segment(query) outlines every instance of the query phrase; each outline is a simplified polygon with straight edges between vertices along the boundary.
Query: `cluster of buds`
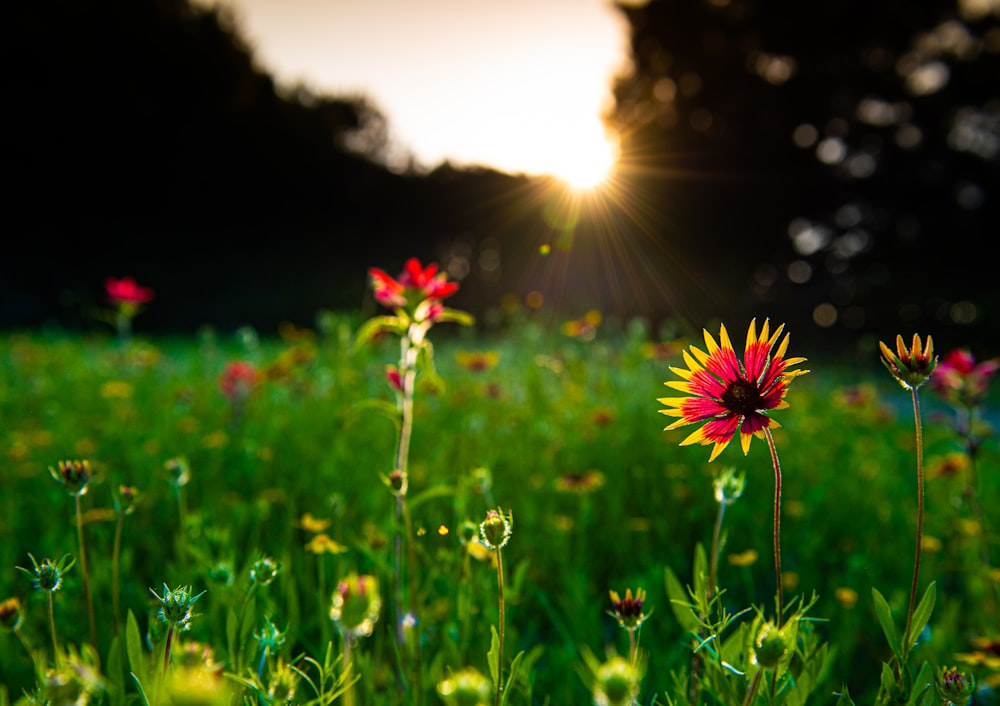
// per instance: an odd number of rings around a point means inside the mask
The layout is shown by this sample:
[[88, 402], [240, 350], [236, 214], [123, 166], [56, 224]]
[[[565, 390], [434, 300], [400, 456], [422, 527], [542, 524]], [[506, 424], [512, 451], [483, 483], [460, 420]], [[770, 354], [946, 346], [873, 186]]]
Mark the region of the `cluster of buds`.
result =
[[903, 388], [909, 390], [915, 390], [924, 384], [931, 376], [937, 364], [938, 360], [933, 351], [933, 338], [927, 335], [926, 342], [922, 344], [918, 335], [914, 333], [911, 347], [907, 348], [902, 337], [898, 335], [896, 341], [896, 351], [894, 352], [883, 342], [879, 343], [882, 355], [882, 363]]
[[330, 617], [345, 636], [353, 637], [365, 637], [371, 634], [379, 617], [381, 609], [381, 599], [378, 582], [374, 576], [352, 573], [339, 583], [332, 597]]
[[369, 272], [376, 301], [385, 307], [403, 312], [416, 322], [438, 319], [444, 311], [440, 301], [456, 292], [460, 286], [456, 283], [448, 282], [446, 273], [438, 273], [437, 265], [429, 264], [425, 269], [416, 258], [410, 258], [404, 265], [403, 271], [398, 278], [393, 278], [380, 269], [372, 268]]
[[57, 482], [61, 483], [71, 496], [81, 496], [87, 493], [89, 483], [93, 476], [91, 465], [89, 461], [85, 460], [60, 460], [55, 467], [49, 467], [50, 474]]

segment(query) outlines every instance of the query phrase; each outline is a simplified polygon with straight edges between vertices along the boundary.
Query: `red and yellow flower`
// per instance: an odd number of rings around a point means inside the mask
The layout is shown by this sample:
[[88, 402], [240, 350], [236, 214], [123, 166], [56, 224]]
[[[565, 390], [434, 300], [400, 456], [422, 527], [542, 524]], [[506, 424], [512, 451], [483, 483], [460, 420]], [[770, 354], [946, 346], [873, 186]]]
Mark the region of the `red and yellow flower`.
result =
[[411, 258], [406, 261], [402, 273], [395, 279], [379, 268], [371, 268], [369, 272], [376, 301], [386, 307], [392, 309], [414, 309], [420, 304], [428, 300], [439, 301], [455, 293], [459, 287], [458, 283], [448, 282], [446, 273], [438, 273], [438, 265], [431, 263], [425, 269], [416, 258]]
[[758, 335], [755, 318], [749, 325], [742, 362], [738, 358], [725, 327], [721, 325], [718, 343], [706, 329], [704, 333], [706, 351], [694, 346], [682, 353], [687, 368], [670, 367], [682, 380], [665, 382], [667, 386], [684, 393], [687, 397], [666, 397], [658, 400], [669, 407], [659, 412], [678, 419], [665, 428], [669, 430], [692, 424], [702, 424], [680, 444], [714, 445], [709, 461], [714, 460], [738, 433], [744, 453], [748, 453], [752, 436], [763, 437], [767, 428], [780, 426], [769, 414], [774, 410], [788, 407], [785, 397], [790, 380], [809, 371], [788, 369], [806, 358], [786, 358], [789, 334], [777, 344], [785, 325], [778, 326], [772, 334], [766, 319]]

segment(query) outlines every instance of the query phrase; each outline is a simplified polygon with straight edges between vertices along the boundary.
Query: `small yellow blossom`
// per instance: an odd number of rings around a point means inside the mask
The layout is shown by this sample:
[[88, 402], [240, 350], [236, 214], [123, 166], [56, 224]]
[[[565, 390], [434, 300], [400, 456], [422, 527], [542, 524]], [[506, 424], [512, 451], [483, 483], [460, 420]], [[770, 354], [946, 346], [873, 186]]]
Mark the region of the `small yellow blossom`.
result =
[[209, 449], [224, 448], [229, 442], [228, 436], [223, 430], [218, 430], [208, 434], [202, 438], [202, 446]]
[[754, 564], [758, 560], [759, 556], [758, 552], [752, 548], [742, 552], [728, 555], [728, 560], [731, 565], [738, 567], [748, 567]]
[[348, 552], [348, 548], [332, 539], [326, 533], [321, 533], [314, 536], [305, 546], [306, 550], [314, 554], [321, 554], [325, 553], [334, 554], [340, 554]]
[[923, 550], [933, 554], [941, 551], [943, 545], [940, 539], [931, 535], [923, 535], [921, 538], [921, 546]]
[[844, 609], [852, 609], [856, 604], [858, 600], [858, 595], [857, 591], [849, 587], [837, 587], [834, 593], [836, 599]]
[[331, 520], [323, 518], [317, 518], [307, 511], [299, 518], [298, 526], [305, 531], [312, 533], [320, 533], [327, 529], [331, 524]]

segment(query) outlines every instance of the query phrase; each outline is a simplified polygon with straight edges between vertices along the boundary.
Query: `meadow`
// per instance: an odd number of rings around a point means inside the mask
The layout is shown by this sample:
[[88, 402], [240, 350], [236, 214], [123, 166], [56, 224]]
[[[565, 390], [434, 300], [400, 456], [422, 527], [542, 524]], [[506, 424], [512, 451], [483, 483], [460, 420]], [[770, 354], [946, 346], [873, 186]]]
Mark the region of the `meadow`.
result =
[[[962, 412], [928, 385], [920, 389], [923, 437], [915, 439], [911, 396], [880, 363], [878, 341], [863, 341], [846, 356], [797, 349], [793, 330], [787, 356], [806, 356], [771, 429], [783, 473], [781, 521], [783, 608], [776, 608], [773, 523], [775, 474], [767, 443], [755, 439], [745, 456], [737, 439], [709, 463], [709, 447], [680, 444], [695, 427], [667, 431], [660, 401], [689, 347], [707, 344], [643, 324], [588, 315], [567, 323], [521, 308], [490, 329], [408, 299], [387, 316], [365, 321], [356, 313], [322, 313], [313, 328], [284, 327], [278, 337], [204, 329], [186, 338], [145, 336], [122, 326], [118, 334], [0, 333], [0, 504], [0, 704], [404, 704], [963, 703], [992, 704], [1000, 670], [999, 571], [991, 567], [999, 450], [987, 424], [994, 395], [976, 401], [977, 425], [962, 428]], [[906, 636], [917, 521], [917, 448], [925, 473], [917, 618], [927, 626]], [[739, 355], [747, 322], [728, 322]], [[434, 306], [452, 292], [421, 289]], [[414, 322], [430, 324], [412, 339]]]

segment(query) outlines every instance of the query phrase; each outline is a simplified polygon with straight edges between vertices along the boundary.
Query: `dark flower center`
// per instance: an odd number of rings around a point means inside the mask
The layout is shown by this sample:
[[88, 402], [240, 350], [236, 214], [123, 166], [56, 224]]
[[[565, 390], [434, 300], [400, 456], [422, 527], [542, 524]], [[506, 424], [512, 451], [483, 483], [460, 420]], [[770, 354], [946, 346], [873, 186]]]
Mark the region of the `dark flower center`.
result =
[[749, 415], [762, 407], [763, 399], [756, 384], [743, 379], [737, 379], [730, 384], [721, 396], [721, 403], [730, 411], [739, 415]]

